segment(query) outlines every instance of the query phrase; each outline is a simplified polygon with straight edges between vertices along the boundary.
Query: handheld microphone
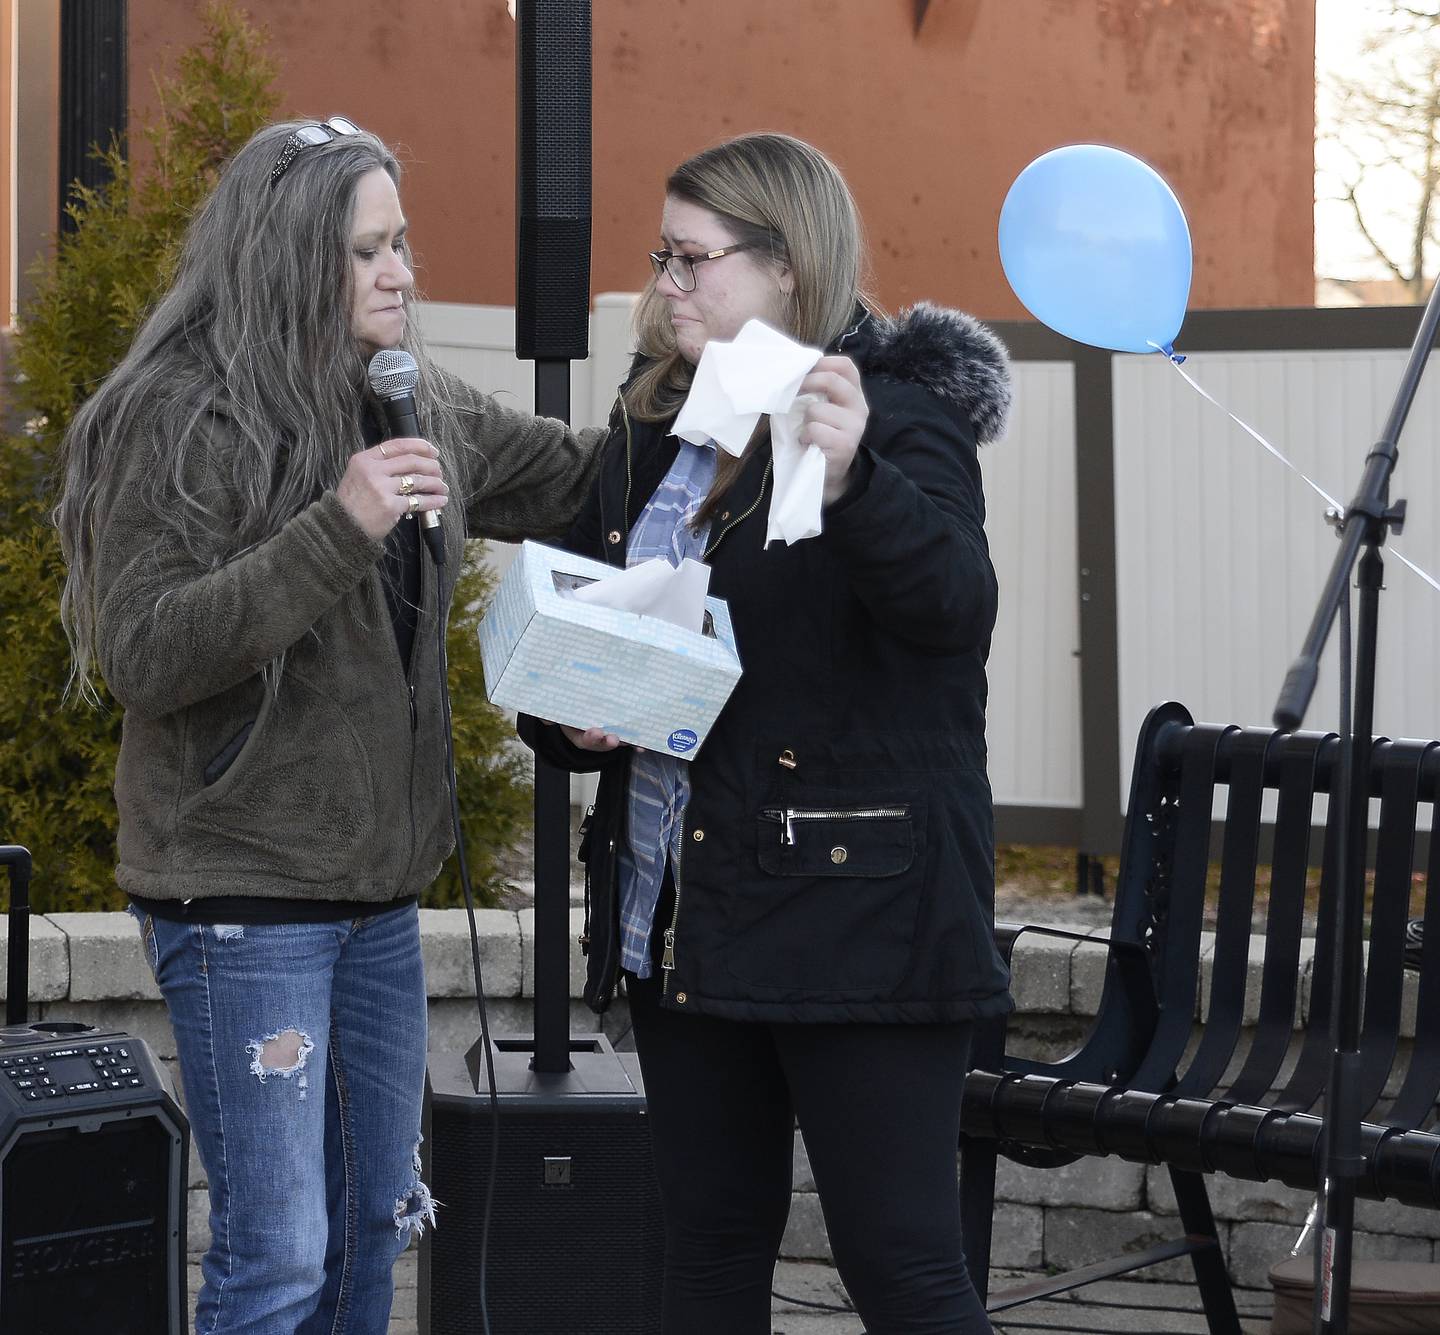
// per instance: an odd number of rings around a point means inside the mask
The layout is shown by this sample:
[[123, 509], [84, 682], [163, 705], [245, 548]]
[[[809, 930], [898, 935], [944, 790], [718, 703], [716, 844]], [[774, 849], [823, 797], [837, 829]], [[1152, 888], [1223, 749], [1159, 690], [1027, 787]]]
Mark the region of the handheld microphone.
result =
[[[380, 399], [386, 415], [390, 438], [403, 437], [418, 437], [420, 433], [416, 408], [415, 393], [419, 377], [418, 366], [410, 353], [399, 349], [378, 350], [369, 363], [367, 373], [371, 388]], [[427, 509], [418, 515], [422, 534], [436, 566], [445, 564], [443, 531], [439, 511]]]

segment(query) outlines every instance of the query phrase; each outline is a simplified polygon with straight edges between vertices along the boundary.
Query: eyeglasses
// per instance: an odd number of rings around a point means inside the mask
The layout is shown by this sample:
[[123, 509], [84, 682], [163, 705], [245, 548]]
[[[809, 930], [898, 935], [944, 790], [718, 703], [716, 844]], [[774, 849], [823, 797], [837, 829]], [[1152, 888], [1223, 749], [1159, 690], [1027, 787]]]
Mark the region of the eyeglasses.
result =
[[336, 116], [323, 123], [314, 123], [302, 126], [290, 135], [281, 154], [270, 171], [270, 187], [274, 186], [303, 148], [328, 143], [338, 137], [361, 134], [361, 130], [346, 118]]
[[736, 244], [700, 254], [685, 254], [664, 250], [648, 253], [657, 279], [663, 274], [667, 274], [678, 289], [683, 292], [694, 291], [696, 284], [694, 266], [699, 263], [715, 259], [747, 249], [747, 244]]

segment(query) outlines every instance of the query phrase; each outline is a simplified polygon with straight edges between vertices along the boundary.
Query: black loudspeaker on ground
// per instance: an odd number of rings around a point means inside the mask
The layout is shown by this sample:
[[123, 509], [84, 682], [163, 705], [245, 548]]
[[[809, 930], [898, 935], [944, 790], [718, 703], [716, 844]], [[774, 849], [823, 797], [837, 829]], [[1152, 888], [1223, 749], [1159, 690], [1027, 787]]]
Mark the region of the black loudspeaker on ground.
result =
[[588, 355], [591, 218], [591, 6], [588, 0], [517, 0], [517, 357], [540, 360], [584, 360]]
[[31, 855], [25, 847], [0, 843], [0, 861], [9, 878], [5, 1024], [0, 1030], [0, 1335], [79, 1335], [182, 1335], [186, 1323], [186, 1199], [189, 1129], [168, 1076], [144, 1043], [126, 1034], [54, 1018], [27, 1023]]
[[168, 1081], [144, 1044], [127, 1035], [62, 1021], [0, 1029], [0, 1331], [39, 1335], [73, 1335], [91, 1331], [114, 1335], [180, 1335], [185, 1327], [185, 1205], [188, 1126], [170, 1094]]
[[[499, 1099], [499, 1158], [488, 1244], [488, 1306], [492, 1335], [649, 1335], [659, 1330], [663, 1251], [661, 1213], [640, 1076], [633, 1054], [616, 1054], [603, 1036], [572, 1037], [572, 1071], [554, 1076], [531, 1070], [532, 1040], [497, 1036], [493, 1040]], [[419, 1295], [420, 1335], [473, 1335], [481, 1329], [479, 1264], [484, 1204], [491, 1161], [492, 1106], [482, 1073], [478, 1094], [472, 1072], [459, 1054], [431, 1053], [429, 1069], [429, 1121], [424, 1140], [425, 1173], [440, 1206], [438, 1227], [421, 1240]]]

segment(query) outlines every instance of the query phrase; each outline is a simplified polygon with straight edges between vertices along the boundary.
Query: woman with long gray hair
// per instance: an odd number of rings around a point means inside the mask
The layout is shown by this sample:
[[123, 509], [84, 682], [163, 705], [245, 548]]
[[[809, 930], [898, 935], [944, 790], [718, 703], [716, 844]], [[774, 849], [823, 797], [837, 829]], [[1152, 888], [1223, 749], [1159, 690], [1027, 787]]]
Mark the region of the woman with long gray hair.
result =
[[[412, 325], [413, 279], [395, 157], [379, 139], [341, 118], [264, 128], [236, 154], [188, 230], [175, 278], [112, 374], [77, 415], [65, 441], [63, 492], [55, 515], [70, 568], [61, 608], [79, 690], [92, 694], [97, 672], [126, 712], [114, 789], [119, 817], [117, 882], [127, 893], [174, 1027], [187, 1114], [209, 1179], [211, 1237], [196, 1314], [199, 1335], [385, 1332], [396, 1256], [435, 1216], [418, 1158], [427, 1010], [415, 905], [452, 849], [436, 648], [466, 536], [517, 539], [562, 534], [587, 492], [596, 438], [503, 407], [436, 368]], [[388, 440], [365, 366], [377, 349], [408, 349], [418, 365], [419, 436]], [[450, 559], [437, 567], [421, 552], [417, 516], [435, 511]]]

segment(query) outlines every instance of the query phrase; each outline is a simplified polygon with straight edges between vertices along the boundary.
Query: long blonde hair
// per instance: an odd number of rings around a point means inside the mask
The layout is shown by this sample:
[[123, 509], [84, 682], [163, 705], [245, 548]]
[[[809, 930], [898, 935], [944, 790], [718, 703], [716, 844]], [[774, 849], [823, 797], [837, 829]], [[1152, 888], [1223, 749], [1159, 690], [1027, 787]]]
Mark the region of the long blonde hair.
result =
[[[851, 325], [857, 303], [877, 309], [863, 288], [866, 267], [862, 229], [854, 200], [838, 168], [815, 147], [785, 134], [762, 132], [735, 137], [704, 150], [677, 167], [666, 182], [666, 193], [714, 213], [742, 244], [764, 260], [791, 270], [794, 285], [783, 313], [784, 332], [811, 346], [827, 347]], [[695, 369], [678, 350], [667, 304], [651, 278], [638, 303], [635, 318], [637, 350], [647, 362], [623, 392], [626, 410], [640, 421], [664, 421], [675, 415], [688, 393]], [[743, 462], [723, 453], [702, 518], [733, 480]]]

